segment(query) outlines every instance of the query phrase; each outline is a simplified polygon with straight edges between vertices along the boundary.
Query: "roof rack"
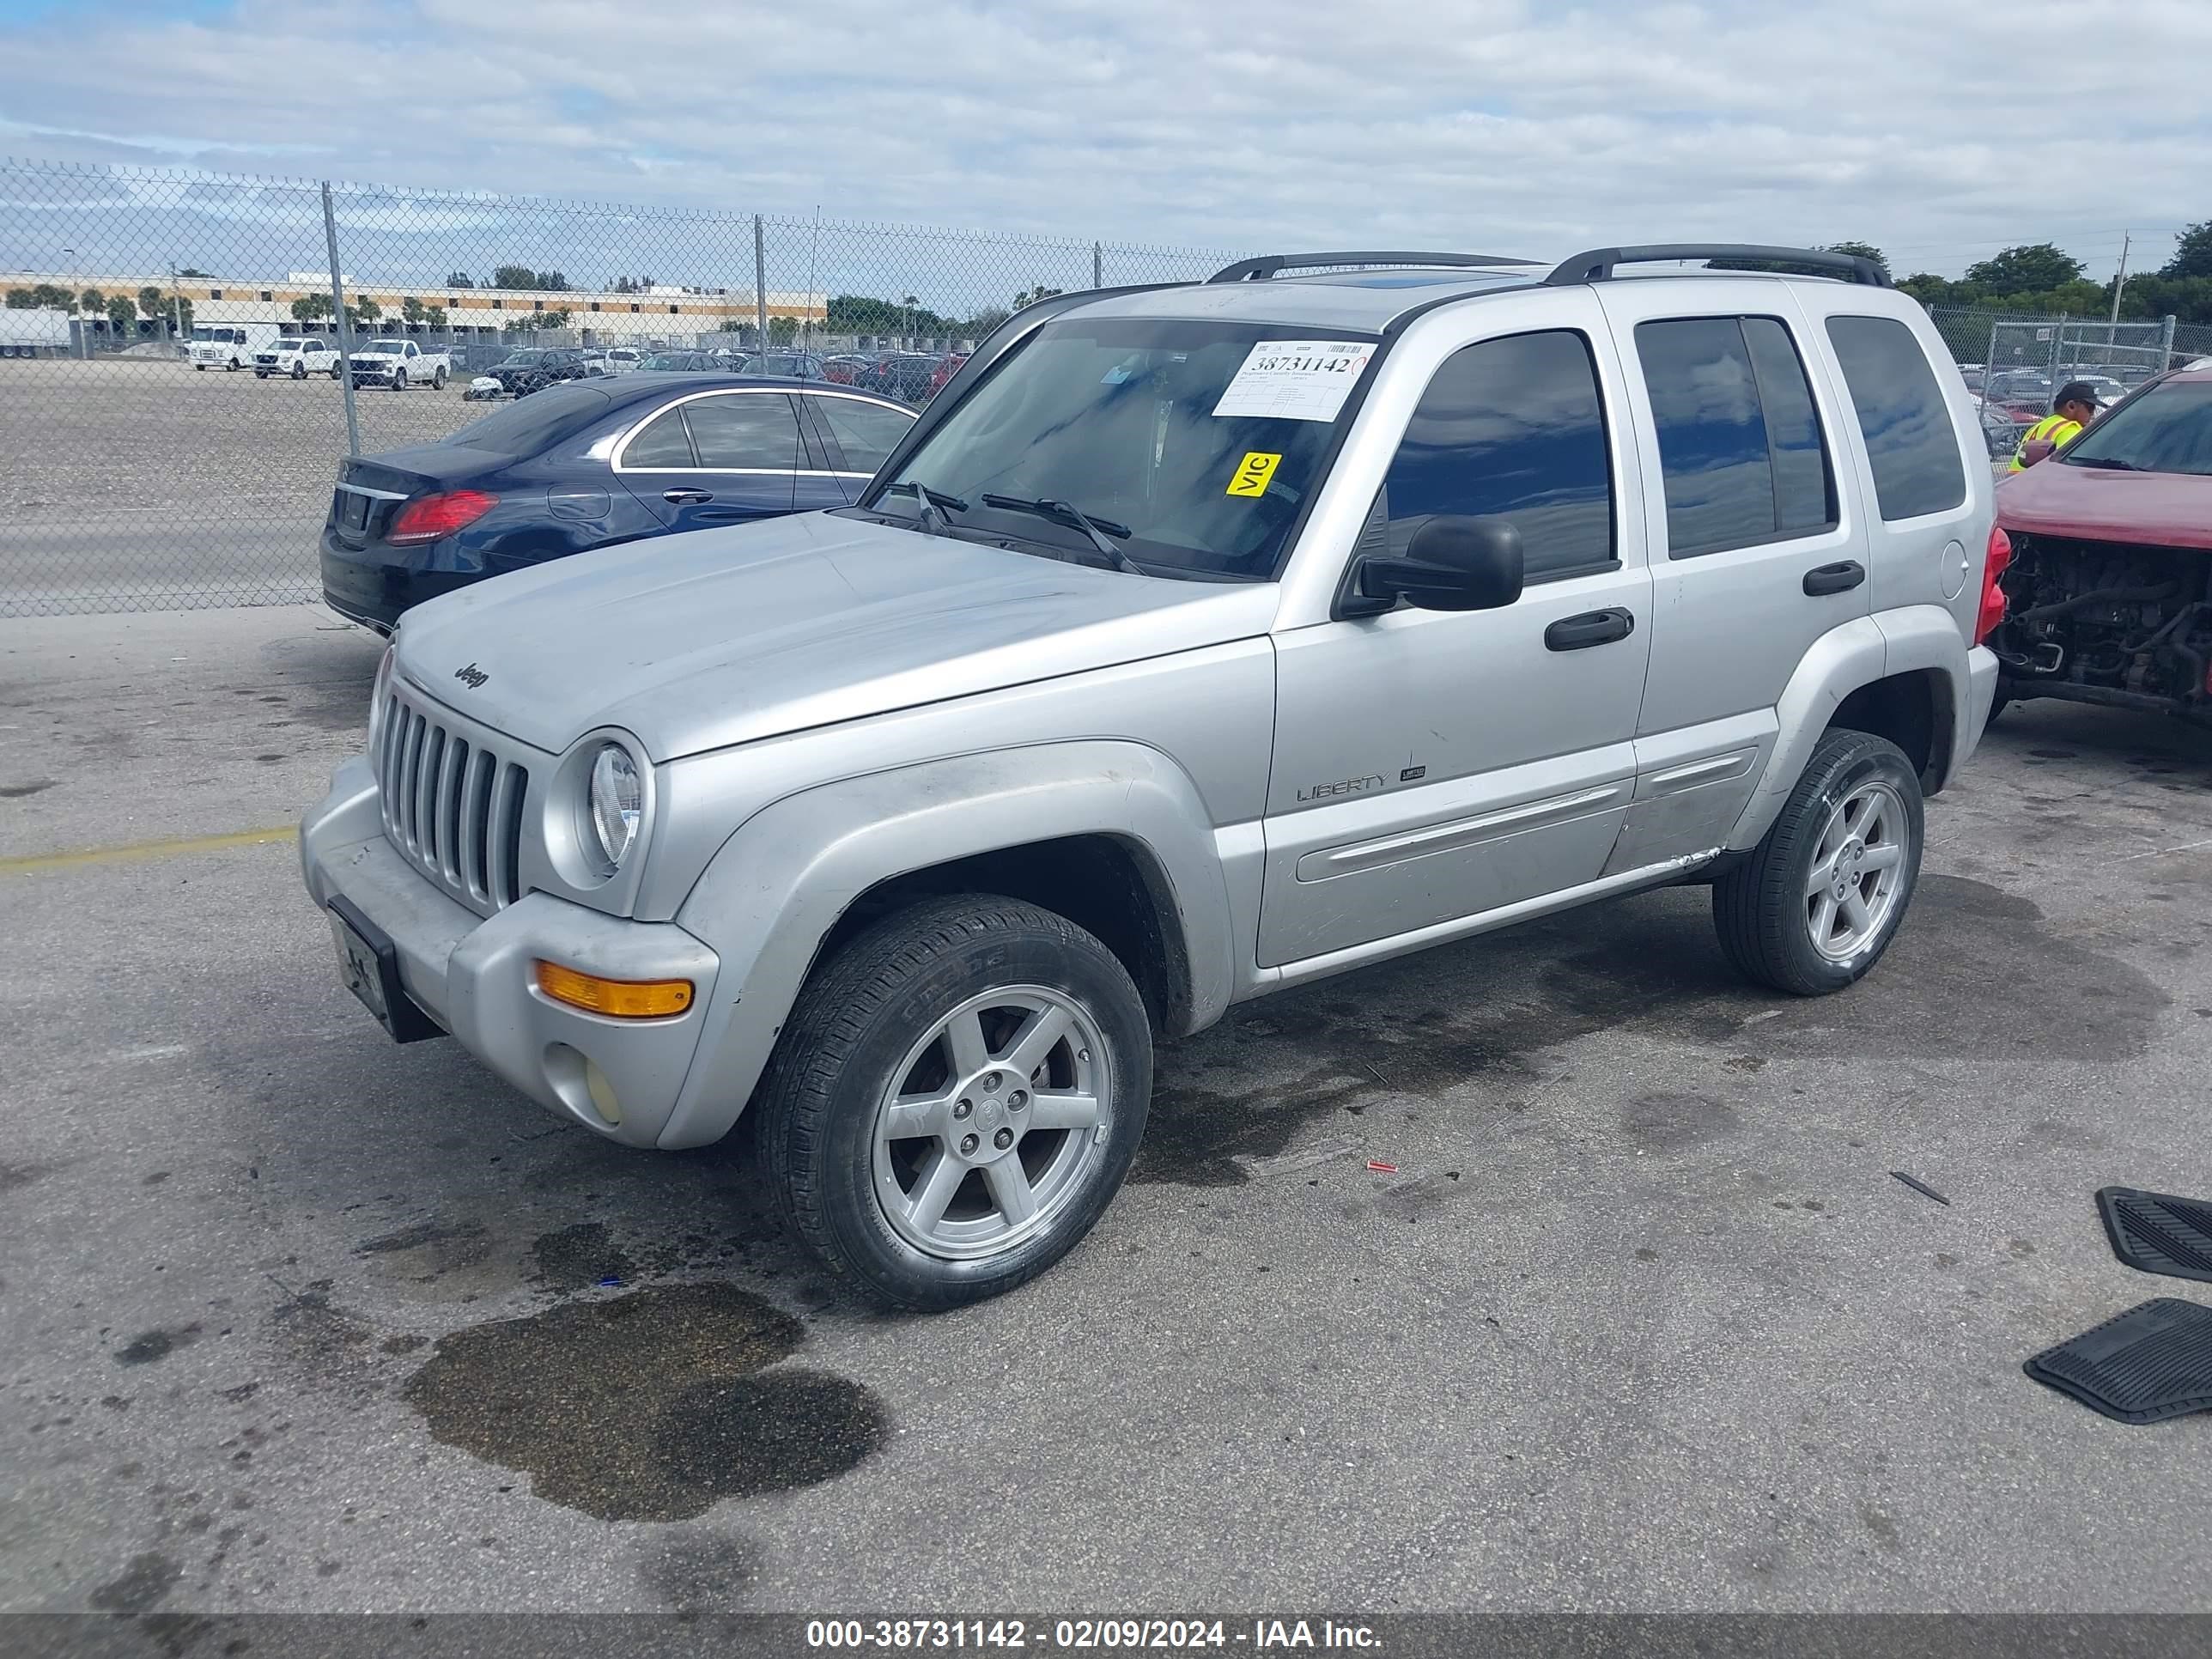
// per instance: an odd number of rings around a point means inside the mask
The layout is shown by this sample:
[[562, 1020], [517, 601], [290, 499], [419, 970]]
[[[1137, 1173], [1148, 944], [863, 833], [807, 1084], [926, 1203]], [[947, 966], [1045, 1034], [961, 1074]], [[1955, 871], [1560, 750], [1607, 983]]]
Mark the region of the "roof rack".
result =
[[1209, 284], [1268, 279], [1286, 270], [1316, 269], [1339, 265], [1470, 268], [1531, 265], [1539, 262], [1509, 256], [1413, 252], [1340, 251], [1304, 253], [1287, 253], [1255, 257], [1227, 265], [1206, 279]]
[[1595, 249], [1576, 254], [1556, 267], [1544, 280], [1547, 285], [1577, 284], [1615, 279], [1615, 266], [1624, 264], [1726, 259], [1784, 263], [1831, 271], [1853, 283], [1886, 288], [1893, 284], [1878, 263], [1866, 257], [1821, 250], [1775, 246], [1716, 244], [1648, 245]]

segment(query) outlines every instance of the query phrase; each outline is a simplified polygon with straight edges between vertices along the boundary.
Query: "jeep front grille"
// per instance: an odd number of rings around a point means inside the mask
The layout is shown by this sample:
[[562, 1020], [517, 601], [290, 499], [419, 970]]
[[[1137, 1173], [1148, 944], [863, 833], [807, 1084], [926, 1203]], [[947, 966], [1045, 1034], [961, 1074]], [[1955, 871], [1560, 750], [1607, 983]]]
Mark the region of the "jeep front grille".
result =
[[528, 769], [480, 741], [472, 744], [452, 726], [393, 693], [387, 696], [375, 758], [386, 836], [421, 872], [454, 897], [486, 915], [520, 899], [522, 892], [519, 866]]

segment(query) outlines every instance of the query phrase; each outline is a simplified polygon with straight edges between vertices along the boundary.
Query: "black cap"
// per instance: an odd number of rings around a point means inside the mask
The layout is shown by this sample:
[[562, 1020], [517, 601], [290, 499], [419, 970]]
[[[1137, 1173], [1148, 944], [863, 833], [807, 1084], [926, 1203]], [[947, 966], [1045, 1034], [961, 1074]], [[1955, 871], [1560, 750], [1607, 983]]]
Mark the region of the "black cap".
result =
[[2094, 388], [2087, 382], [2074, 380], [2062, 386], [2054, 398], [2052, 406], [2054, 410], [2065, 404], [2077, 402], [2087, 404], [2093, 408], [2099, 406], [2099, 398]]

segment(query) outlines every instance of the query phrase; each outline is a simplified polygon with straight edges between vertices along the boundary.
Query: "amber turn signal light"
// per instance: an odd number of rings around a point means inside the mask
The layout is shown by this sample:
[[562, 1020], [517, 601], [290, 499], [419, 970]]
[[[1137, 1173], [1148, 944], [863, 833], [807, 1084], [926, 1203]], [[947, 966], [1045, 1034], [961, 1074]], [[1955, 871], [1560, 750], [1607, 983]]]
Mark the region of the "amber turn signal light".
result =
[[631, 981], [605, 979], [540, 959], [535, 964], [536, 981], [540, 991], [557, 1002], [604, 1016], [629, 1018], [664, 1017], [683, 1013], [691, 1006], [695, 993], [692, 982], [685, 980]]

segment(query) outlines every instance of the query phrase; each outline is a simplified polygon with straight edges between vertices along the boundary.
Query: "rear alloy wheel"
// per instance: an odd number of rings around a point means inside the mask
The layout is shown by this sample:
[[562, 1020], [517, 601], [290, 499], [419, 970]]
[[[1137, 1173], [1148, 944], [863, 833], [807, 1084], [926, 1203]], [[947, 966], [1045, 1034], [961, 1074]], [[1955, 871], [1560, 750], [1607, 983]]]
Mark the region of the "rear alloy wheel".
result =
[[1748, 860], [1713, 884], [1714, 921], [1724, 951], [1738, 970], [1759, 983], [1798, 995], [1823, 994], [1845, 988], [1879, 961], [1901, 921], [1917, 880], [1924, 819], [1918, 778], [1904, 753], [1885, 738], [1855, 731], [1834, 730], [1823, 735], [1795, 790]]
[[1096, 938], [1055, 914], [1004, 897], [969, 895], [926, 902], [880, 921], [839, 950], [810, 980], [780, 1040], [756, 1102], [761, 1144], [779, 1198], [798, 1233], [830, 1265], [882, 1304], [919, 1310], [948, 1310], [1012, 1289], [1051, 1267], [1090, 1231], [1121, 1184], [1144, 1128], [1153, 1059], [1146, 1011], [1123, 965]]
[[302, 380], [307, 378], [307, 371], [303, 363], [295, 363], [291, 371], [291, 377], [295, 381]]

